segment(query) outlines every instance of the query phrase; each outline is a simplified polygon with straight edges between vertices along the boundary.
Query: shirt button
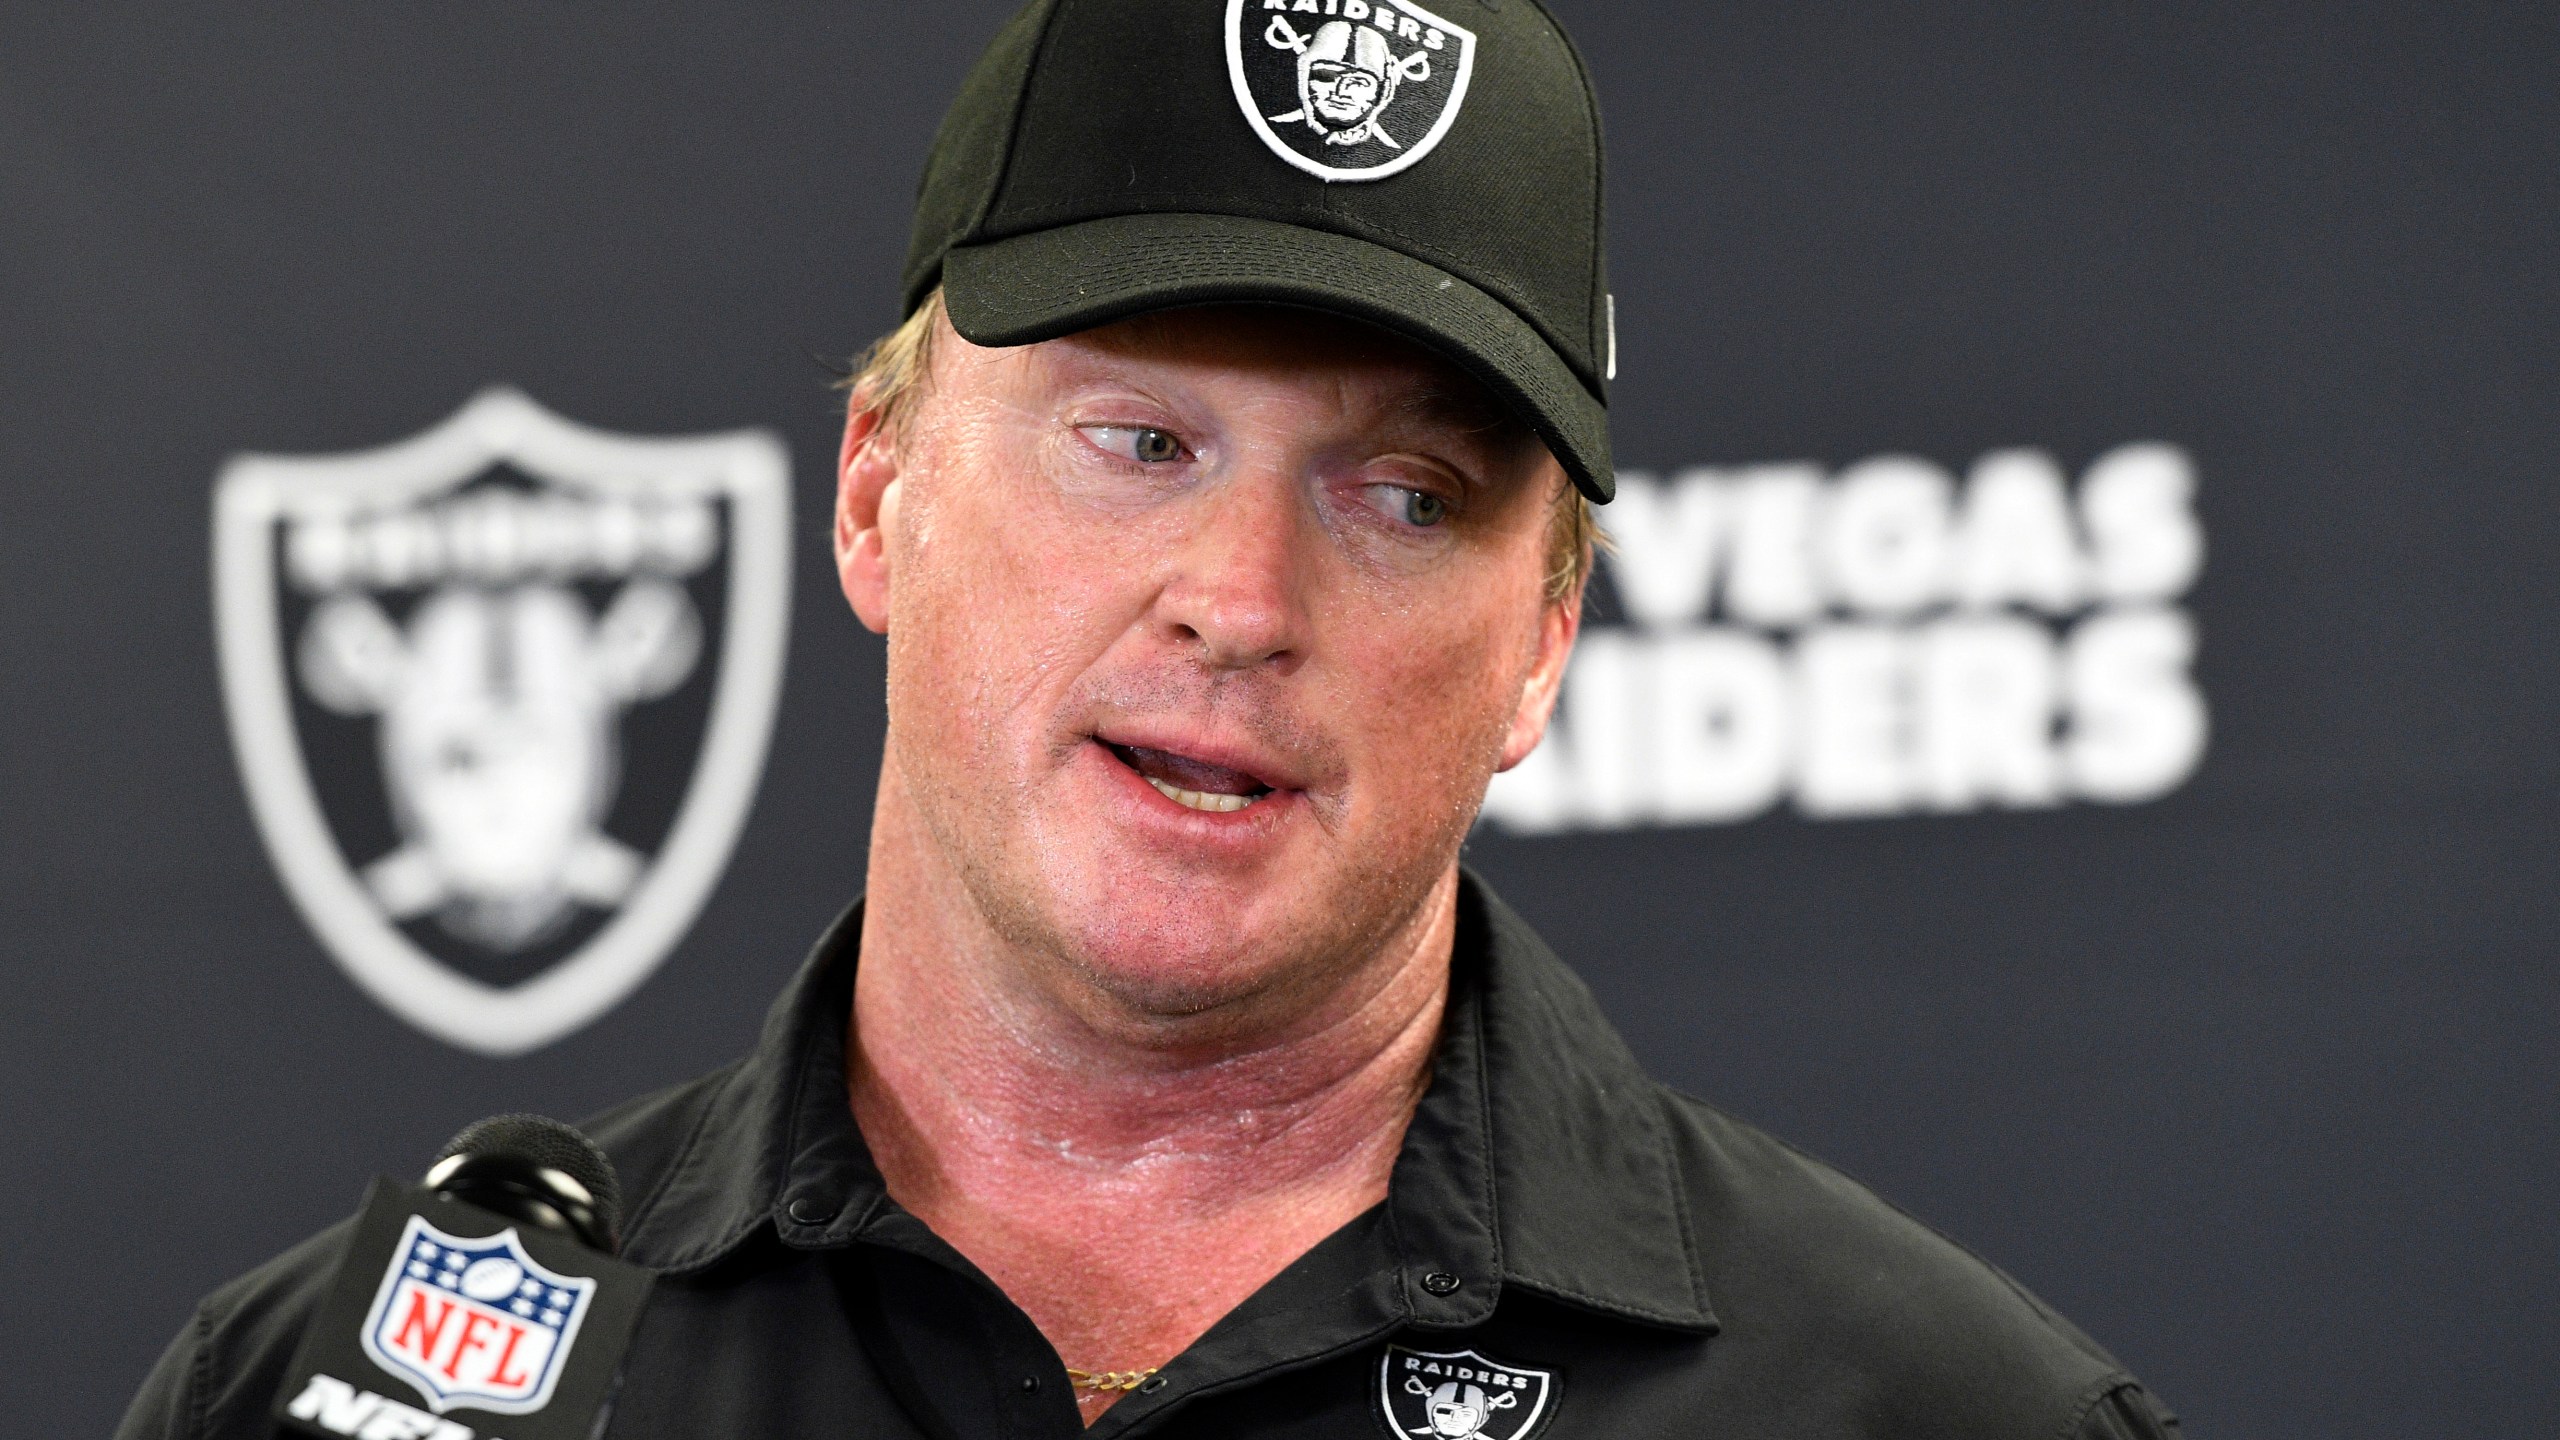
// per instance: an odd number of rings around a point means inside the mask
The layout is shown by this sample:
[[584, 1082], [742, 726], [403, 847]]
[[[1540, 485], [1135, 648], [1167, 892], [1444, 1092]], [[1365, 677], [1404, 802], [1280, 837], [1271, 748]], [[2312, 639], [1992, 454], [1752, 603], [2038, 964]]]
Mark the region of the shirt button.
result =
[[1435, 1296], [1448, 1296], [1460, 1289], [1463, 1281], [1457, 1276], [1447, 1272], [1431, 1272], [1423, 1277], [1421, 1284], [1426, 1291]]
[[1041, 1387], [1041, 1382], [1037, 1376], [1024, 1376], [1020, 1382], [1020, 1389], [1025, 1395], [1037, 1394]]
[[788, 1204], [787, 1213], [794, 1222], [810, 1226], [820, 1226], [832, 1221], [838, 1213], [836, 1207], [825, 1201], [809, 1196], [801, 1196], [793, 1198]]
[[1162, 1375], [1156, 1375], [1148, 1378], [1137, 1387], [1139, 1393], [1152, 1395], [1163, 1390], [1169, 1382]]

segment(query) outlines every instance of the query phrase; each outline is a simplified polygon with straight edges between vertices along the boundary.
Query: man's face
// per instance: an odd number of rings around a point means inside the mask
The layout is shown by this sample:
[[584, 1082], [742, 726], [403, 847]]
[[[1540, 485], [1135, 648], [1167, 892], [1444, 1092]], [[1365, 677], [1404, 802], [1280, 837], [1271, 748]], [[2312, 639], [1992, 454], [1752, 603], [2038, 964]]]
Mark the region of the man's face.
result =
[[558, 868], [591, 823], [610, 763], [603, 699], [587, 651], [588, 623], [575, 596], [551, 586], [533, 586], [499, 595], [459, 589], [427, 601], [412, 624], [411, 664], [431, 677], [406, 687], [398, 703], [387, 706], [383, 734], [393, 793], [442, 872], [467, 894], [492, 900], [536, 896], [558, 884]]
[[1376, 105], [1381, 87], [1380, 79], [1369, 72], [1331, 61], [1318, 61], [1309, 68], [1309, 100], [1319, 115], [1338, 129], [1345, 128], [1365, 118]]
[[1433, 1402], [1430, 1408], [1431, 1423], [1436, 1434], [1454, 1440], [1466, 1440], [1478, 1433], [1482, 1417], [1474, 1407], [1459, 1401]]
[[1152, 1014], [1192, 1014], [1355, 966], [1401, 930], [1451, 868], [1492, 772], [1522, 759], [1542, 731], [1575, 626], [1576, 606], [1546, 603], [1547, 527], [1564, 476], [1534, 435], [1502, 418], [1463, 372], [1379, 331], [1306, 312], [1235, 306], [1174, 312], [1032, 347], [982, 350], [941, 329], [932, 377], [900, 454], [847, 466], [846, 514], [877, 504], [876, 563], [838, 530], [847, 594], [889, 641], [890, 768], [923, 828], [997, 932]]

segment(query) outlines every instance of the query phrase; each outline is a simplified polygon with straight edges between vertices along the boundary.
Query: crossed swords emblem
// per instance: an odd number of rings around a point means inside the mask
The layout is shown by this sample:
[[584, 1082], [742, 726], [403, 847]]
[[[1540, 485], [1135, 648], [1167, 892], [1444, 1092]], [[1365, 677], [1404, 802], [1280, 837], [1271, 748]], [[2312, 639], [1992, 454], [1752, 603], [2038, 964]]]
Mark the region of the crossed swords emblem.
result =
[[[1388, 51], [1386, 88], [1359, 124], [1345, 130], [1331, 131], [1316, 110], [1301, 70], [1301, 109], [1269, 118], [1271, 124], [1305, 123], [1327, 133], [1328, 143], [1350, 144], [1371, 136], [1391, 149], [1403, 148], [1385, 129], [1378, 118], [1393, 99], [1398, 82], [1427, 83], [1433, 71], [1429, 57], [1420, 51], [1399, 60]], [[1263, 37], [1271, 47], [1304, 57], [1317, 38], [1297, 32], [1284, 15], [1273, 15]], [[1345, 68], [1360, 70], [1358, 66], [1349, 64], [1345, 56]]]

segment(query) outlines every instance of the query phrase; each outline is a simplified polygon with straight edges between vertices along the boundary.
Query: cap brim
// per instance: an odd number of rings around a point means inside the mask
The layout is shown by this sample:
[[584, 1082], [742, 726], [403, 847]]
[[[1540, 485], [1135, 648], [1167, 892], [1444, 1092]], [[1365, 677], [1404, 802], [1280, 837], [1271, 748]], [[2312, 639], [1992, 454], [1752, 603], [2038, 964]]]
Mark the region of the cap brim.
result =
[[1220, 303], [1276, 303], [1336, 312], [1399, 333], [1443, 354], [1475, 376], [1540, 435], [1576, 485], [1594, 501], [1606, 503], [1615, 492], [1605, 407], [1534, 328], [1494, 295], [1418, 259], [1357, 238], [1275, 222], [1207, 213], [1113, 216], [951, 250], [944, 261], [944, 303], [956, 332], [975, 344], [994, 347], [1037, 343], [1151, 311]]

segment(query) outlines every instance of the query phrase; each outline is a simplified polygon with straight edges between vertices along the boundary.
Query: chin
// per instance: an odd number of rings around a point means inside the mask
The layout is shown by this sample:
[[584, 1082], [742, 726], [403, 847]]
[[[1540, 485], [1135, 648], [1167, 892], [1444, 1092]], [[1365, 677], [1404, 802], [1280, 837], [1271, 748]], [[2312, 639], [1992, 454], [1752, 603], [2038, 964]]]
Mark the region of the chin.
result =
[[1306, 924], [1301, 897], [1238, 884], [1231, 875], [1211, 878], [1134, 875], [1124, 872], [1104, 876], [1074, 877], [1051, 892], [1050, 949], [1094, 986], [1141, 1013], [1174, 1016], [1201, 1014], [1244, 1001], [1326, 966], [1337, 940], [1323, 923]]
[[1284, 1010], [1369, 961], [1417, 914], [1451, 866], [1416, 855], [1408, 867], [1364, 866], [1341, 872], [1308, 862], [1250, 874], [1184, 867], [1154, 872], [1121, 859], [1106, 870], [1072, 866], [1036, 878], [1027, 889], [1043, 898], [1033, 950], [1054, 956], [1069, 976], [1135, 1014], [1171, 1019], [1231, 1010], [1240, 1017], [1270, 1001]]

